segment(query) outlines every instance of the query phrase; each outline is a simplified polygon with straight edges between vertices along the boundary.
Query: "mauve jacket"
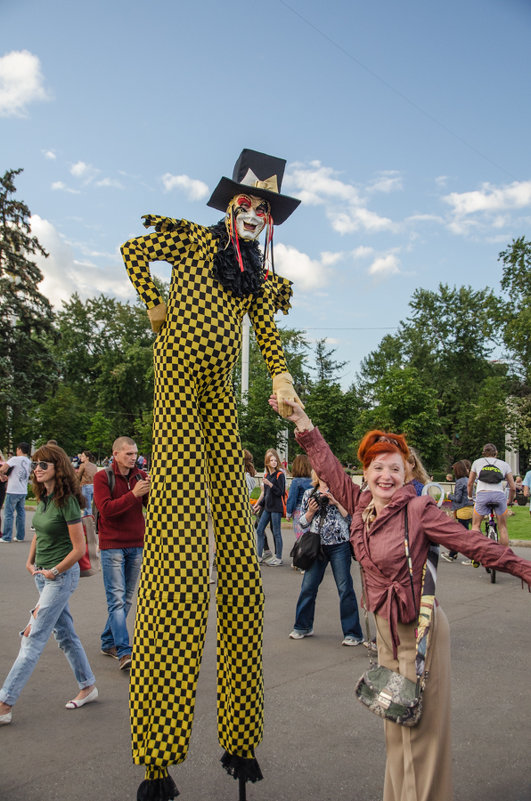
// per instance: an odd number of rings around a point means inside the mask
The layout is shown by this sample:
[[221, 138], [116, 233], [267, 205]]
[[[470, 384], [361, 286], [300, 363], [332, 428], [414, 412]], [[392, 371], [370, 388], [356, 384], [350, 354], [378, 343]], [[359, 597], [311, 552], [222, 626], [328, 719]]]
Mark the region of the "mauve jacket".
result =
[[[335, 498], [352, 516], [350, 537], [356, 558], [363, 568], [366, 594], [367, 609], [389, 620], [395, 658], [398, 644], [397, 622], [410, 623], [415, 619], [415, 606], [419, 607], [422, 573], [430, 543], [442, 544], [450, 550], [458, 551], [485, 566], [513, 574], [531, 585], [531, 562], [516, 556], [511, 549], [495, 543], [476, 530], [468, 531], [458, 522], [439, 509], [430, 496], [418, 497], [411, 483], [397, 490], [390, 502], [373, 522], [368, 533], [362, 519], [362, 513], [372, 498], [370, 491], [362, 491], [345, 472], [318, 430], [314, 428], [311, 432], [296, 432], [296, 439], [307, 453], [316, 472], [328, 485]], [[415, 597], [414, 604], [404, 546], [405, 511], [406, 505]]]

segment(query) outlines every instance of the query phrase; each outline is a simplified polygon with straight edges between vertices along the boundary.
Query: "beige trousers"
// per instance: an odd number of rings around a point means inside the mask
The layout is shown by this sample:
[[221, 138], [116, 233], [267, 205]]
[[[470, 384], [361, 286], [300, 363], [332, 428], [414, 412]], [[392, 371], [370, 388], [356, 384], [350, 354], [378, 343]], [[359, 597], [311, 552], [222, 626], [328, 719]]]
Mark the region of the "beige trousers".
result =
[[[431, 662], [429, 675], [423, 697], [423, 713], [418, 726], [410, 728], [388, 721], [384, 721], [387, 757], [383, 801], [453, 801], [451, 753], [450, 716], [451, 697], [450, 672], [450, 642], [448, 621], [440, 605], [435, 611], [433, 635], [428, 658]], [[397, 661], [393, 657], [389, 624], [383, 617], [376, 616], [379, 663], [402, 674], [415, 681], [415, 624], [398, 624], [399, 643]]]

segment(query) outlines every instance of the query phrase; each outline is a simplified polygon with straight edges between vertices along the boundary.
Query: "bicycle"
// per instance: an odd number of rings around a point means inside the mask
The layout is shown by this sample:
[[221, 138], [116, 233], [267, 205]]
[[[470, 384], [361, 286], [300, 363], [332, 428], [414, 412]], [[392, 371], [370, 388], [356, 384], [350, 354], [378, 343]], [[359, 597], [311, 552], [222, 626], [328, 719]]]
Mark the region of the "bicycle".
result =
[[[485, 523], [485, 535], [497, 543], [498, 541], [498, 532], [496, 518], [494, 512], [495, 505], [487, 504], [487, 506], [490, 510], [489, 516]], [[496, 570], [493, 568], [485, 568], [491, 579], [491, 583], [496, 583]]]

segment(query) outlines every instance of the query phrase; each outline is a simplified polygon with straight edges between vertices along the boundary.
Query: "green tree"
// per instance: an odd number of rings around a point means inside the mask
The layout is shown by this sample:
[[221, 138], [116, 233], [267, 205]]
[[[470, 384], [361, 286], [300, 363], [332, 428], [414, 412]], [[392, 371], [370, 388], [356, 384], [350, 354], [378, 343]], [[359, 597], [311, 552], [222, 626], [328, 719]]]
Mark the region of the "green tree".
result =
[[315, 353], [315, 361], [316, 383], [327, 382], [336, 382], [339, 378], [338, 374], [345, 366], [348, 362], [338, 362], [333, 359], [336, 349], [326, 347], [326, 339], [321, 339], [316, 342]]
[[[239, 429], [243, 447], [251, 451], [254, 457], [256, 466], [260, 464], [268, 448], [276, 447], [279, 436], [288, 430], [288, 452], [291, 456], [295, 450], [295, 443], [292, 426], [284, 421], [275, 414], [268, 404], [272, 389], [272, 382], [252, 330], [250, 336], [249, 369], [249, 390], [246, 403], [241, 402], [241, 372], [239, 363], [234, 371], [233, 382], [238, 412]], [[301, 331], [278, 328], [288, 369], [293, 378], [295, 389], [303, 401], [307, 394], [308, 380], [306, 369], [306, 362], [308, 345]]]
[[499, 318], [502, 329], [504, 343], [519, 364], [520, 371], [526, 383], [528, 390], [531, 391], [531, 242], [526, 241], [523, 236], [512, 241], [511, 245], [504, 251], [500, 252], [499, 259], [503, 265], [501, 285], [507, 297], [500, 310]]
[[316, 374], [316, 380], [310, 382], [306, 403], [306, 410], [313, 422], [317, 425], [336, 456], [343, 462], [353, 462], [352, 443], [352, 431], [358, 406], [356, 393], [352, 391], [345, 393], [339, 384], [340, 372], [347, 363], [334, 360], [335, 348], [327, 348], [326, 339], [316, 341], [315, 350], [315, 363], [313, 369]]
[[42, 444], [50, 439], [55, 439], [64, 450], [71, 455], [79, 452], [82, 448], [87, 447], [85, 441], [86, 433], [90, 423], [90, 415], [85, 403], [76, 393], [72, 387], [60, 382], [44, 402], [37, 406], [35, 412], [36, 424], [35, 428], [39, 433], [38, 445]]
[[[491, 289], [474, 290], [470, 287], [451, 287], [442, 283], [436, 292], [420, 289], [414, 292], [410, 303], [411, 315], [401, 324], [396, 336], [385, 336], [379, 349], [371, 354], [362, 364], [357, 386], [359, 394], [367, 400], [369, 409], [378, 408], [385, 386], [387, 373], [391, 371], [390, 381], [394, 381], [397, 369], [414, 368], [423, 388], [435, 390], [437, 400], [435, 417], [443, 445], [441, 449], [438, 464], [430, 462], [430, 469], [440, 468], [445, 469], [457, 458], [469, 457], [480, 450], [482, 443], [476, 437], [483, 427], [479, 422], [467, 430], [476, 431], [476, 436], [465, 436], [463, 425], [463, 409], [468, 408], [468, 415], [479, 412], [476, 402], [478, 393], [487, 379], [497, 377], [501, 380], [506, 375], [506, 366], [491, 362], [490, 357], [500, 337], [498, 318], [500, 304]], [[499, 424], [493, 422], [492, 435], [493, 440]], [[429, 447], [423, 454], [426, 458], [434, 451]], [[463, 447], [469, 447], [470, 451], [463, 454]]]
[[135, 439], [139, 452], [144, 455], [150, 455], [152, 447], [153, 410], [151, 409], [142, 412], [140, 416], [135, 419], [133, 429], [132, 437]]
[[504, 375], [486, 377], [478, 387], [474, 397], [461, 407], [456, 422], [455, 434], [456, 442], [455, 459], [477, 457], [481, 454], [481, 446], [487, 442], [496, 443], [499, 451], [503, 450], [505, 438], [505, 428], [509, 424], [510, 410], [507, 400], [508, 381]]
[[[145, 310], [138, 300], [135, 305], [102, 295], [82, 301], [75, 293], [57, 314], [59, 337], [56, 349], [56, 357], [62, 379], [76, 394], [79, 401], [88, 410], [97, 410], [111, 420], [112, 437], [122, 434], [129, 435], [133, 433], [136, 421], [152, 411], [153, 381], [152, 344], [154, 339]], [[103, 450], [108, 450], [112, 442], [107, 442]]]
[[88, 430], [85, 438], [87, 447], [96, 455], [99, 462], [105, 456], [111, 453], [113, 440], [119, 435], [112, 420], [103, 412], [97, 410], [92, 416]]
[[15, 180], [22, 169], [6, 171], [0, 181], [0, 441], [10, 450], [18, 440], [33, 440], [35, 433], [33, 410], [35, 402], [42, 400], [44, 391], [55, 384], [57, 375], [51, 352], [54, 337], [53, 310], [48, 300], [39, 292], [38, 285], [43, 279], [43, 274], [32, 257], [39, 254], [46, 257], [46, 253], [36, 237], [31, 235], [30, 211], [26, 204], [14, 197], [16, 191]]
[[378, 381], [375, 391], [378, 402], [373, 408], [361, 410], [355, 425], [356, 438], [358, 442], [369, 429], [380, 429], [394, 431], [405, 434], [410, 444], [418, 449], [428, 469], [432, 470], [440, 465], [441, 453], [445, 440], [440, 427], [438, 411], [438, 393], [436, 389], [425, 382], [416, 367], [407, 366], [403, 368], [391, 367]]

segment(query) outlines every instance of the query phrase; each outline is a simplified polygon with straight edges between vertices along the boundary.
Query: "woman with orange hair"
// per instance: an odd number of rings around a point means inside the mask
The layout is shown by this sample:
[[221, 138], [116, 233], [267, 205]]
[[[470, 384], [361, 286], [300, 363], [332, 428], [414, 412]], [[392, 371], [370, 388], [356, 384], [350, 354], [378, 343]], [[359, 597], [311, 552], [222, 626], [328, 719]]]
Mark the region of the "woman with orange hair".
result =
[[[531, 587], [531, 562], [518, 557], [509, 549], [486, 538], [478, 530], [469, 532], [439, 509], [430, 496], [417, 496], [414, 486], [406, 483], [406, 467], [409, 451], [405, 438], [401, 435], [375, 430], [367, 433], [359, 446], [358, 457], [362, 464], [367, 490], [362, 492], [347, 474], [307, 415], [298, 404], [288, 402], [294, 411], [287, 418], [296, 424], [296, 439], [308, 454], [315, 470], [326, 482], [337, 501], [352, 515], [351, 540], [356, 557], [363, 569], [366, 607], [375, 614], [379, 663], [416, 681], [416, 611], [419, 607], [423, 570], [431, 544], [441, 544], [459, 551], [489, 567], [521, 577]], [[423, 713], [418, 726], [411, 728], [388, 721], [384, 722], [387, 754], [383, 801], [452, 801], [450, 725], [450, 650], [448, 620], [435, 599], [432, 637], [428, 656], [430, 672], [423, 696]], [[409, 534], [409, 548], [413, 570], [412, 585], [404, 548], [406, 516]], [[269, 402], [277, 410], [277, 400], [272, 397]]]

